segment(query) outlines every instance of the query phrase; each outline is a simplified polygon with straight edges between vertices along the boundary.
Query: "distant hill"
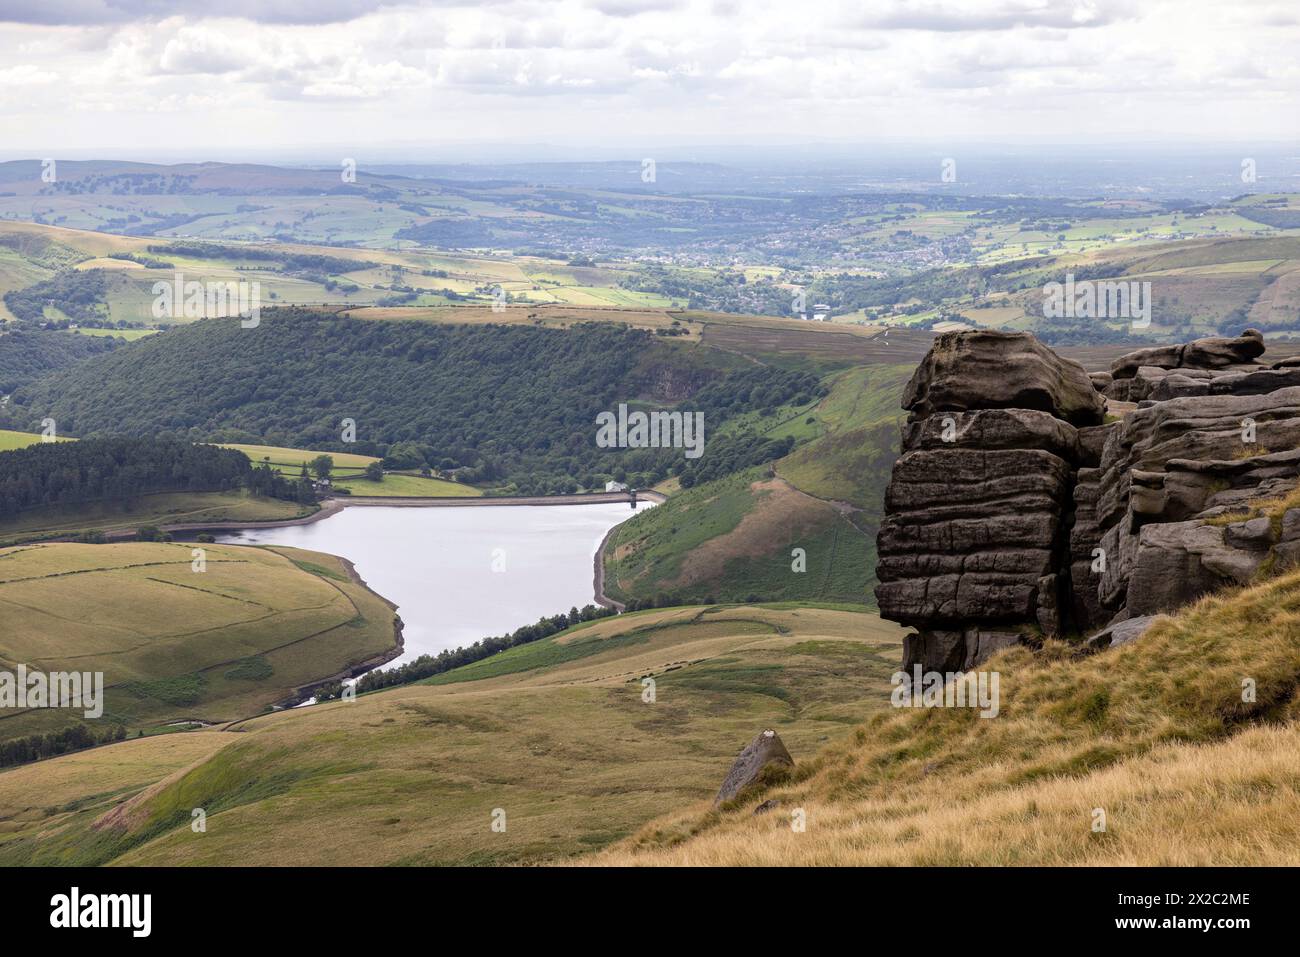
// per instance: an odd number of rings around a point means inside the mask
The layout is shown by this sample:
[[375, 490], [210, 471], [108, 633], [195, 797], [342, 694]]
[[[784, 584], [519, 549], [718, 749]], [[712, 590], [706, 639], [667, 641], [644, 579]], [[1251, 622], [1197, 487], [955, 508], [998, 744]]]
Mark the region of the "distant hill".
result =
[[[562, 331], [523, 325], [456, 326], [361, 321], [327, 313], [285, 310], [264, 318], [257, 329], [243, 329], [237, 320], [208, 320], [128, 344], [88, 366], [52, 374], [15, 392], [5, 414], [11, 426], [25, 429], [53, 416], [63, 434], [156, 434], [159, 430], [192, 440], [282, 446], [385, 456], [400, 445], [415, 452], [414, 468], [422, 461], [463, 481], [529, 494], [601, 487], [612, 478], [647, 487], [683, 470], [710, 469], [713, 455], [724, 456], [724, 472], [746, 467], [764, 450], [735, 442], [706, 443], [702, 459], [687, 459], [683, 448], [607, 448], [597, 445], [596, 415], [629, 403], [638, 408], [679, 407], [704, 416], [710, 435], [745, 413], [810, 399], [819, 386], [815, 374], [765, 369], [725, 351], [687, 347], [621, 324], [587, 323]], [[355, 443], [342, 442], [345, 419], [355, 423]]]

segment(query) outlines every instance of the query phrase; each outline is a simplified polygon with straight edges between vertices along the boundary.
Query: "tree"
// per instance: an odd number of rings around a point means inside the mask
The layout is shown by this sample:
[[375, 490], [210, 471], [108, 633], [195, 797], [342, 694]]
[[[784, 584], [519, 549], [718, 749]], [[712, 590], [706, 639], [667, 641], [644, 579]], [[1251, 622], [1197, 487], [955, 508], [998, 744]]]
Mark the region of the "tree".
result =
[[322, 454], [311, 460], [310, 465], [311, 470], [318, 480], [324, 481], [329, 479], [334, 465], [334, 461], [332, 457], [328, 455]]
[[368, 480], [378, 482], [383, 481], [384, 473], [382, 462], [375, 461], [367, 464], [365, 468], [365, 476]]

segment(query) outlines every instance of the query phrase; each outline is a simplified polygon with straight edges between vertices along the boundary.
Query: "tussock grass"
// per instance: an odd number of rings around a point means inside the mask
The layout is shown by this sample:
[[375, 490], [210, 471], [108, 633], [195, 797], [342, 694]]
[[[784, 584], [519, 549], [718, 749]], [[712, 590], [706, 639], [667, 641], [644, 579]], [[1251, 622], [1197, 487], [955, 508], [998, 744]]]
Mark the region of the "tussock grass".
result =
[[[595, 860], [606, 864], [1280, 864], [1300, 861], [1295, 839], [1300, 829], [1300, 708], [1295, 699], [1300, 676], [1300, 572], [1204, 599], [1129, 646], [1089, 656], [1054, 642], [1036, 654], [1022, 647], [1001, 653], [984, 666], [1001, 674], [1001, 714], [982, 720], [974, 709], [895, 710], [875, 716], [852, 736], [797, 766], [792, 783], [757, 794], [734, 812], [720, 814], [702, 807], [653, 823]], [[792, 808], [805, 809], [808, 829], [799, 834], [790, 827]], [[1093, 832], [1095, 808], [1105, 810], [1107, 830]], [[753, 808], [768, 798], [779, 802], [775, 810], [755, 816]], [[1243, 682], [1254, 682], [1254, 700], [1243, 700]]]

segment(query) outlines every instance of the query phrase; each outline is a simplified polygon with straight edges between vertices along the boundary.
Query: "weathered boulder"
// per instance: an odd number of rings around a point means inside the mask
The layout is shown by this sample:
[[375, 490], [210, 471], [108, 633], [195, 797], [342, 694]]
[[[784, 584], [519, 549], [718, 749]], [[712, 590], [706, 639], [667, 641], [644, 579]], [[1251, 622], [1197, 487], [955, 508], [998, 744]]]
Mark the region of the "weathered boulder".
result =
[[960, 412], [977, 409], [1025, 409], [1047, 412], [1077, 426], [1101, 423], [1105, 407], [1083, 367], [1077, 362], [1061, 358], [1028, 333], [1011, 333], [977, 330], [940, 334], [905, 388], [903, 407], [919, 418], [946, 411]]
[[794, 766], [794, 760], [774, 729], [766, 729], [758, 734], [754, 740], [741, 751], [726, 777], [714, 801], [715, 806], [736, 797], [743, 789], [759, 780], [768, 768], [790, 768]]
[[1226, 543], [1237, 549], [1246, 549], [1267, 550], [1273, 543], [1272, 523], [1267, 516], [1260, 517], [1229, 524], [1225, 529], [1224, 537]]
[[1238, 337], [1208, 337], [1195, 340], [1185, 345], [1182, 365], [1194, 368], [1213, 369], [1248, 363], [1265, 353], [1264, 335], [1256, 329], [1246, 329]]
[[1226, 584], [1244, 584], [1250, 581], [1266, 556], [1262, 551], [1237, 549], [1225, 542], [1224, 529], [1197, 521], [1145, 525], [1141, 530], [1136, 558], [1128, 587], [1126, 607], [1133, 616], [1173, 611]]
[[1143, 348], [1124, 355], [1112, 362], [1111, 373], [1113, 380], [1118, 380], [1132, 378], [1142, 366], [1147, 366], [1165, 369], [1178, 368], [1182, 363], [1184, 345], [1171, 345]]
[[1217, 369], [1250, 363], [1264, 353], [1265, 345], [1262, 334], [1256, 329], [1247, 329], [1238, 337], [1207, 337], [1184, 344], [1143, 348], [1124, 355], [1114, 361], [1110, 370], [1114, 380], [1132, 379], [1143, 366], [1164, 370], [1184, 368], [1199, 369]]
[[1113, 422], [1100, 425], [1077, 429], [1077, 436], [1080, 455], [1080, 465], [1094, 467], [1100, 464], [1102, 452], [1109, 434], [1118, 426], [1119, 422]]
[[1019, 409], [982, 409], [968, 412], [939, 413], [923, 419], [907, 421], [903, 426], [902, 447], [909, 450], [935, 450], [969, 448], [985, 450], [1004, 449], [1043, 449], [1067, 461], [1075, 461], [1080, 455], [1079, 430], [1047, 412]]
[[1155, 625], [1170, 620], [1169, 616], [1161, 614], [1128, 618], [1113, 622], [1086, 639], [1086, 646], [1099, 650], [1118, 647], [1138, 639]]
[[903, 668], [907, 670], [918, 664], [926, 671], [945, 673], [967, 671], [981, 664], [998, 651], [1022, 643], [1024, 635], [1018, 631], [985, 629], [974, 626], [954, 631], [930, 630], [907, 634], [904, 638]]
[[1207, 386], [1209, 394], [1246, 395], [1263, 395], [1286, 388], [1300, 386], [1300, 366], [1275, 369], [1263, 369], [1246, 372], [1230, 372], [1210, 377]]

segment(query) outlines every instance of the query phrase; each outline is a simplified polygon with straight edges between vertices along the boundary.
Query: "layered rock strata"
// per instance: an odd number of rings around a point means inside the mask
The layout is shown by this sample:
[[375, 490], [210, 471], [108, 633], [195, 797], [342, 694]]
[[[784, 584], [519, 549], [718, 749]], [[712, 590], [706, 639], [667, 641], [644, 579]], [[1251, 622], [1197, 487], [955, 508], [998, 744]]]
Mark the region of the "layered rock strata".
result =
[[885, 516], [878, 537], [877, 601], [883, 616], [916, 629], [905, 641], [904, 663], [942, 671], [969, 669], [1008, 644], [1087, 635], [1127, 619], [1170, 611], [1219, 586], [1252, 581], [1267, 560], [1300, 560], [1300, 510], [1281, 524], [1249, 514], [1252, 503], [1283, 498], [1296, 486], [1300, 458], [1300, 366], [1263, 363], [1264, 341], [1257, 331], [1141, 350], [1117, 359], [1107, 374], [1090, 373], [1024, 334], [979, 331], [942, 334], [906, 387], [902, 451], [886, 493]]

